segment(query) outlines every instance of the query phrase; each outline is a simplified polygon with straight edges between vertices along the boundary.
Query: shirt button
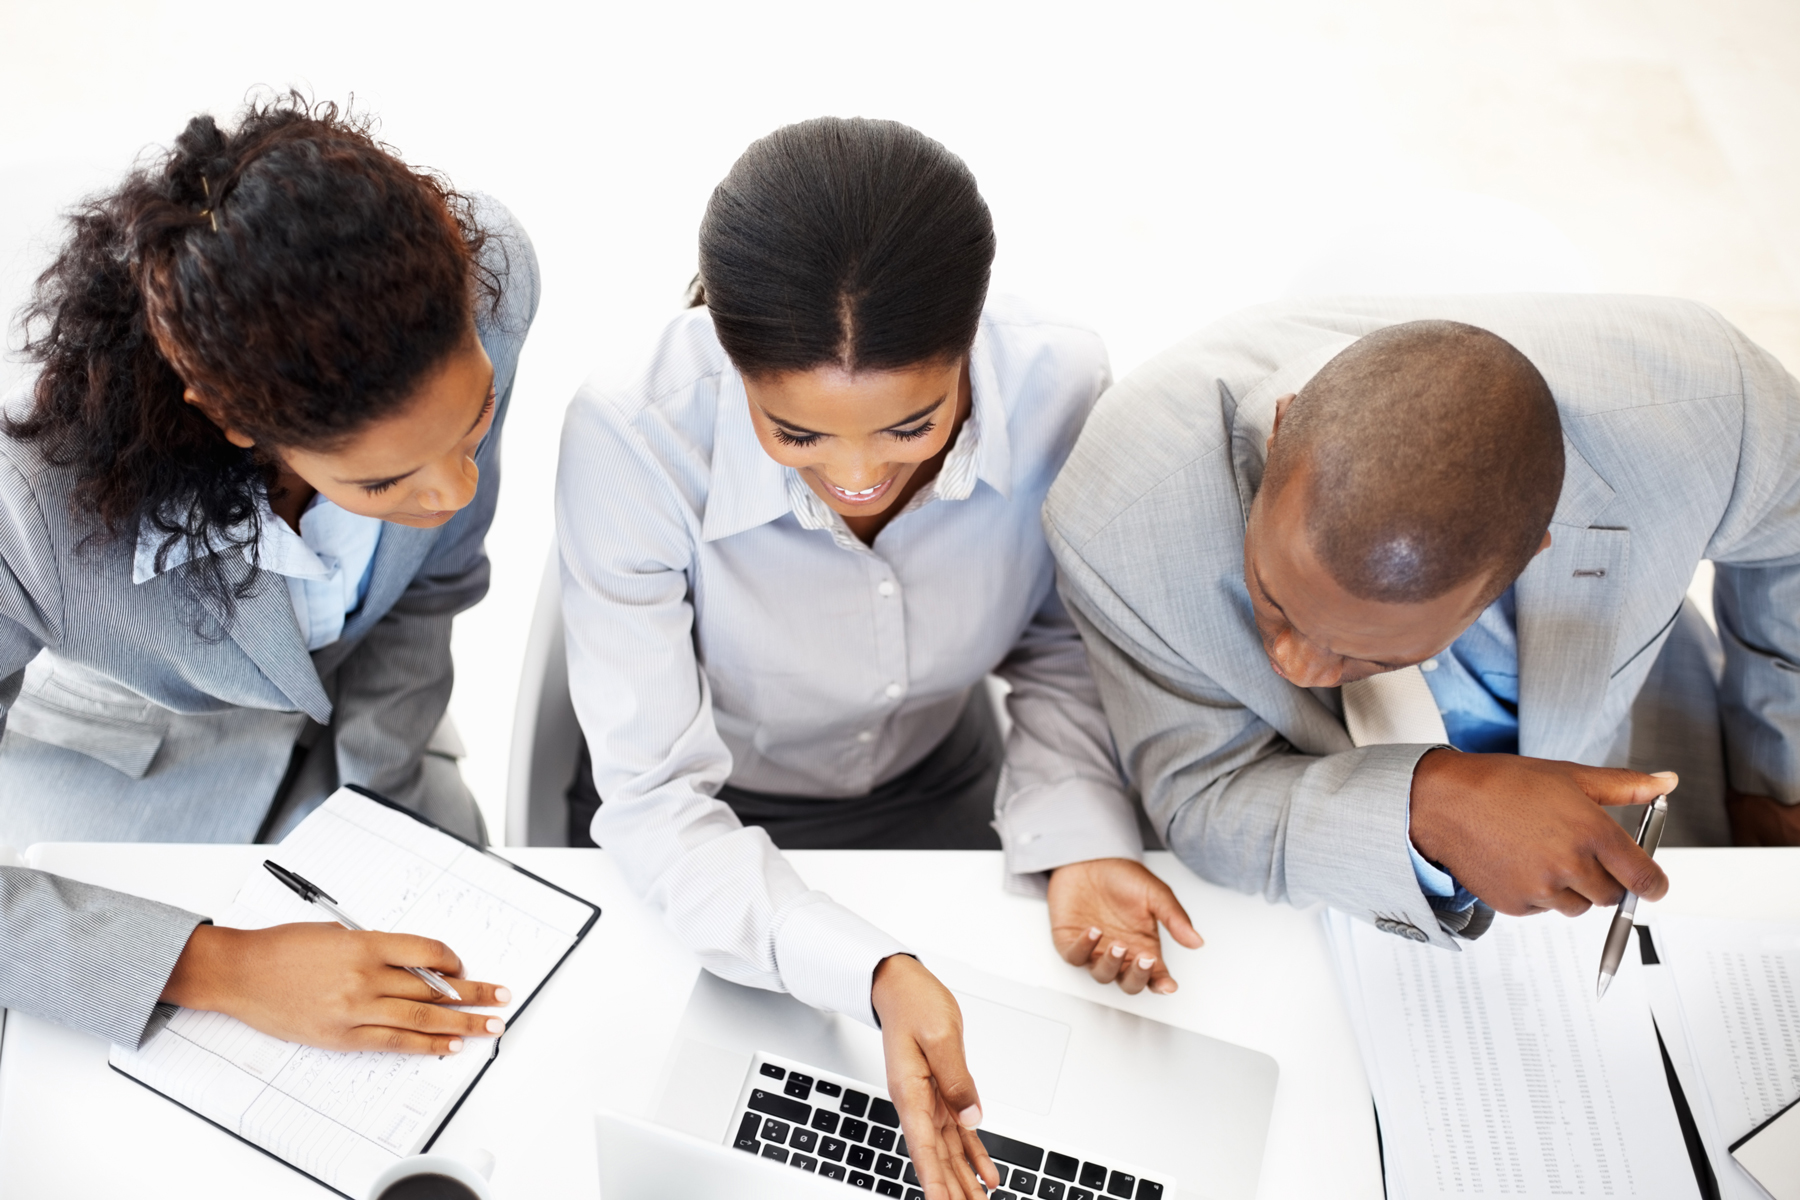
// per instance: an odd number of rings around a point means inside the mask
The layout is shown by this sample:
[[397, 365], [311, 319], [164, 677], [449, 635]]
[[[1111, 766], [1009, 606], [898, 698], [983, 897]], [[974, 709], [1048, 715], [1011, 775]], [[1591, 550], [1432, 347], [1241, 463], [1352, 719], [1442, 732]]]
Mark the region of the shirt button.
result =
[[1427, 660], [1420, 664], [1422, 671], [1429, 672], [1437, 670], [1439, 666], [1438, 660], [1434, 658]]
[[857, 742], [865, 744], [873, 741], [875, 735], [870, 731], [862, 731], [857, 734]]
[[900, 684], [896, 683], [890, 683], [885, 690], [885, 695], [891, 700], [900, 698], [904, 690]]
[[890, 597], [895, 594], [896, 589], [895, 584], [890, 580], [884, 580], [878, 585], [877, 592], [883, 597]]

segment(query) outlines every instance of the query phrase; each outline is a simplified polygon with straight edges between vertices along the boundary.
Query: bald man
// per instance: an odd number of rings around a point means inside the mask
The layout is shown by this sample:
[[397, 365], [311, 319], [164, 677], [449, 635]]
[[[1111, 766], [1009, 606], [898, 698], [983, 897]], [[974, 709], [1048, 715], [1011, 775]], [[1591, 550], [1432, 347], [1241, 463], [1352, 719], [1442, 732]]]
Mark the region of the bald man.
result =
[[[1183, 861], [1211, 881], [1297, 903], [1324, 901], [1402, 937], [1447, 946], [1485, 931], [1494, 913], [1580, 912], [1632, 890], [1656, 899], [1668, 882], [1607, 811], [1670, 793], [1676, 841], [1727, 842], [1726, 792], [1741, 841], [1800, 842], [1800, 661], [1800, 388], [1776, 361], [1706, 307], [1674, 300], [1600, 296], [1322, 302], [1253, 310], [1212, 327], [1134, 372], [1101, 398], [1043, 513], [1068, 606], [1082, 630], [1123, 764], [1156, 830]], [[1684, 595], [1702, 558], [1715, 562], [1719, 640]], [[1397, 736], [1358, 716], [1375, 692], [1413, 705]]]

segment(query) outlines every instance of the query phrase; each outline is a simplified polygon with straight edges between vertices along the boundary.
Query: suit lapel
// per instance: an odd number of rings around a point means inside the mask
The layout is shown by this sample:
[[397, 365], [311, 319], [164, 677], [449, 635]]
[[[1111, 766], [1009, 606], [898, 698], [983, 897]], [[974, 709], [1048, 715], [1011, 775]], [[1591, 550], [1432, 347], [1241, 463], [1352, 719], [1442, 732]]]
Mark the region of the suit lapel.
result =
[[1601, 707], [1610, 678], [1627, 584], [1630, 530], [1607, 524], [1605, 517], [1615, 495], [1612, 490], [1565, 437], [1565, 484], [1551, 527], [1552, 546], [1535, 558], [1516, 584], [1520, 682], [1520, 753], [1534, 758], [1567, 759], [1577, 758], [1589, 740], [1591, 723]]
[[[228, 622], [229, 636], [260, 670], [298, 709], [322, 724], [330, 721], [332, 707], [302, 638], [283, 577], [270, 572], [257, 572], [254, 593], [238, 602]], [[239, 555], [230, 556], [237, 564], [232, 570], [234, 585], [244, 579], [252, 569]], [[204, 601], [216, 619], [225, 620], [223, 610], [214, 600]]]
[[383, 616], [390, 610], [413, 580], [439, 535], [441, 527], [422, 529], [384, 522], [371, 569], [369, 588], [360, 606], [347, 620], [340, 642], [333, 644], [353, 645]]

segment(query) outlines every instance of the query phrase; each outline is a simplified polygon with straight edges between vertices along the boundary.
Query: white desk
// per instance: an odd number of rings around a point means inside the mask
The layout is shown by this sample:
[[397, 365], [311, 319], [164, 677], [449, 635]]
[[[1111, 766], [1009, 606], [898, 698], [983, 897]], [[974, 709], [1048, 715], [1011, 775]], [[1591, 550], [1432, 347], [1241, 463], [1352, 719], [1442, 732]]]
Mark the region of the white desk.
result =
[[[1151, 866], [1174, 886], [1209, 943], [1196, 953], [1165, 943], [1182, 990], [1174, 997], [1130, 996], [1094, 985], [1051, 950], [1041, 904], [1002, 893], [998, 853], [804, 852], [793, 856], [806, 878], [922, 950], [937, 951], [1024, 981], [1068, 991], [1265, 1051], [1282, 1067], [1260, 1192], [1267, 1200], [1378, 1200], [1382, 1193], [1368, 1088], [1329, 966], [1317, 913], [1271, 905], [1203, 883], [1165, 854], [1151, 855]], [[485, 1146], [498, 1157], [494, 1186], [505, 1200], [597, 1196], [591, 1113], [601, 1107], [646, 1115], [698, 965], [631, 896], [602, 851], [506, 850], [516, 862], [603, 906], [594, 931], [506, 1038], [498, 1059], [439, 1140], [448, 1153]], [[103, 1043], [14, 1013], [0, 1041], [0, 1196], [19, 1200], [104, 1198], [323, 1197], [320, 1187], [108, 1069]], [[207, 912], [220, 911], [264, 852], [256, 847], [60, 845], [35, 848], [30, 864]], [[1661, 857], [1675, 884], [1662, 910], [1800, 919], [1800, 850], [1670, 850]]]

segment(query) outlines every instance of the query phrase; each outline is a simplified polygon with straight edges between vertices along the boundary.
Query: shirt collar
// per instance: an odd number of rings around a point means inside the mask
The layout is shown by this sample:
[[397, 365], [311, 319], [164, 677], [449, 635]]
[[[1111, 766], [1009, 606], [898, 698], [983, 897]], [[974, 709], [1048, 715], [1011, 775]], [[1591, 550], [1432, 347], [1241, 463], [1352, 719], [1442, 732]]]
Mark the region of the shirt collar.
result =
[[[749, 415], [747, 394], [740, 373], [727, 361], [722, 372], [718, 394], [710, 488], [702, 528], [703, 541], [715, 541], [779, 519], [791, 512], [805, 529], [838, 529], [843, 523], [794, 470], [778, 465], [761, 447]], [[977, 481], [987, 483], [1008, 498], [1012, 488], [1012, 468], [1005, 407], [993, 366], [985, 321], [977, 334], [970, 356], [971, 410], [936, 479], [913, 497], [905, 512], [934, 500], [961, 501], [972, 495]]]
[[[258, 500], [260, 532], [255, 544], [257, 564], [263, 569], [288, 577], [302, 579], [324, 579], [332, 572], [289, 526], [272, 512], [265, 499]], [[190, 539], [181, 538], [171, 546], [159, 570], [156, 554], [168, 536], [147, 519], [141, 524], [134, 557], [133, 583], [141, 584], [188, 563], [192, 558]], [[221, 533], [209, 533], [207, 543], [209, 552], [215, 554], [227, 552], [247, 537], [250, 526], [246, 522]], [[308, 515], [325, 500], [316, 495], [308, 509]], [[244, 545], [241, 552], [247, 561], [252, 561], [251, 546]]]

